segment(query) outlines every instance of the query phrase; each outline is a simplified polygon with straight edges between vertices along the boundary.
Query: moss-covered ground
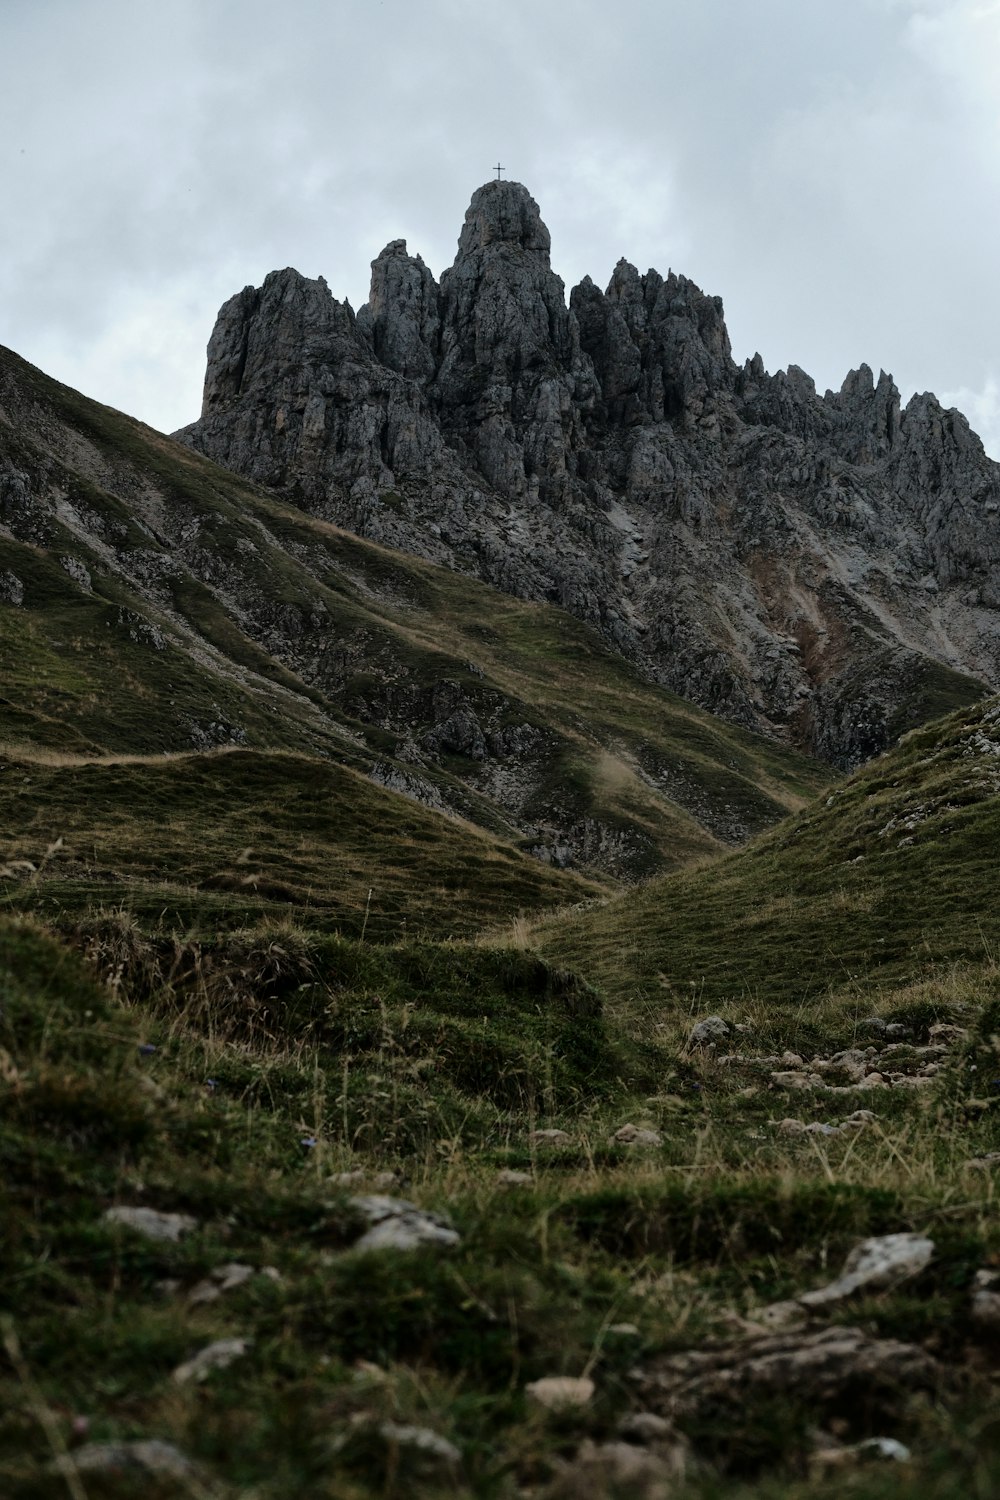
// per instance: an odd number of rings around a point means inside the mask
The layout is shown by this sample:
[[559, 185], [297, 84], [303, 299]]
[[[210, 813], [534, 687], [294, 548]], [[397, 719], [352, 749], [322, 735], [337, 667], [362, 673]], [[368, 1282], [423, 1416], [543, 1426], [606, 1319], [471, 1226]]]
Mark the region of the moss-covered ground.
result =
[[[859, 1237], [915, 1229], [934, 1238], [936, 1257], [916, 1281], [839, 1310], [834, 1319], [928, 1347], [948, 1370], [951, 1389], [904, 1404], [889, 1424], [860, 1409], [837, 1419], [842, 1438], [896, 1435], [913, 1451], [908, 1465], [850, 1474], [851, 1495], [989, 1495], [1000, 1474], [990, 1387], [991, 1341], [969, 1316], [973, 1274], [1000, 1254], [993, 1174], [965, 1170], [964, 1161], [1000, 1146], [995, 1114], [970, 1107], [968, 1064], [989, 1054], [991, 1018], [975, 1023], [993, 976], [957, 985], [929, 1014], [963, 1016], [971, 1035], [931, 1091], [892, 1090], [876, 1102], [877, 1126], [845, 1139], [781, 1137], [771, 1124], [785, 1107], [749, 1055], [773, 1044], [834, 1046], [855, 1039], [850, 1011], [830, 1006], [805, 1029], [791, 1024], [742, 1045], [742, 1065], [682, 1052], [678, 1026], [652, 1046], [617, 1039], [588, 986], [521, 950], [459, 945], [370, 945], [269, 925], [201, 943], [149, 936], [120, 912], [83, 920], [57, 940], [28, 919], [7, 919], [0, 929], [3, 1341], [0, 1470], [5, 1494], [20, 1498], [66, 1493], [59, 1473], [86, 1444], [153, 1438], [172, 1443], [198, 1466], [196, 1481], [79, 1473], [83, 1495], [401, 1496], [546, 1494], [585, 1439], [604, 1441], [637, 1402], [628, 1371], [663, 1352], [701, 1346], [773, 1301], [827, 1280]], [[806, 1479], [815, 1414], [804, 1391], [801, 1407], [747, 1404], [740, 1421], [680, 1423], [694, 1451], [685, 1496], [836, 1494], [845, 1480]], [[393, 1191], [446, 1216], [462, 1237], [457, 1247], [363, 1254], [351, 1248], [364, 1225], [349, 1195], [377, 1187], [376, 1172], [396, 1173]], [[153, 1243], [102, 1218], [117, 1203], [188, 1214], [198, 1226], [177, 1243]], [[525, 1386], [552, 1373], [592, 1377], [597, 1393], [583, 1410], [553, 1415], [531, 1404]], [[198, 1386], [178, 1386], [171, 1373], [201, 1348], [222, 1337], [250, 1340], [244, 1357]], [[447, 1465], [382, 1433], [384, 1421], [428, 1429], [454, 1444], [461, 1458]], [[663, 1145], [635, 1155], [611, 1138], [626, 1119], [660, 1129]], [[212, 1302], [191, 1294], [233, 1261], [258, 1273]], [[847, 1101], [810, 1096], [805, 1118], [840, 1118]], [[532, 1141], [538, 1127], [564, 1128], [569, 1140], [549, 1148]]]
[[[217, 861], [220, 815], [183, 851], [183, 792], [173, 787], [159, 811], [177, 890], [188, 881], [188, 912], [120, 901], [97, 909], [97, 889], [49, 909], [45, 889], [9, 881], [16, 912], [0, 924], [0, 1134], [4, 1305], [0, 1482], [11, 1497], [205, 1494], [250, 1497], [646, 1495], [638, 1488], [596, 1488], [570, 1465], [643, 1405], [631, 1373], [675, 1352], [748, 1336], [770, 1304], [828, 1282], [860, 1238], [912, 1230], [934, 1240], [931, 1264], [896, 1288], [851, 1298], [824, 1318], [924, 1349], [941, 1374], [931, 1393], [831, 1409], [807, 1387], [778, 1401], [746, 1391], [741, 1408], [680, 1414], [675, 1425], [689, 1452], [683, 1497], [991, 1496], [1000, 1482], [1000, 1432], [994, 1419], [995, 1334], [972, 1314], [974, 1276], [1000, 1262], [995, 1168], [968, 1165], [1000, 1150], [1000, 980], [962, 813], [989, 818], [991, 707], [912, 739], [804, 815], [717, 868], [731, 880], [742, 862], [746, 901], [769, 902], [777, 873], [802, 896], [779, 937], [715, 928], [702, 871], [532, 927], [525, 915], [474, 941], [446, 941], [447, 922], [420, 935], [333, 921], [283, 872], [289, 894], [281, 909], [249, 907], [222, 920], [196, 878]], [[812, 923], [807, 876], [841, 865], [835, 888], [863, 902], [870, 860], [885, 858], [878, 878], [904, 881], [920, 827], [924, 856], [884, 933], [893, 957], [855, 937], [846, 975], [834, 960], [853, 924], [828, 928], [827, 982], [796, 994], [787, 947], [809, 954], [791, 922]], [[612, 919], [630, 953], [644, 941], [668, 964], [673, 933], [686, 955], [696, 927], [755, 969], [754, 990], [669, 987], [630, 990], [599, 958]], [[352, 1194], [388, 1190], [449, 1219], [459, 1244], [365, 1254], [353, 1247], [365, 1225]], [[152, 1438], [175, 1445], [197, 1468], [184, 1479], [74, 1471], [73, 1456], [92, 1445]], [[779, 1083], [776, 1073], [879, 1038], [878, 1022], [903, 1029], [901, 1042], [877, 1041], [891, 1086], [849, 1092], [835, 1064], [807, 1089]], [[911, 1451], [907, 1462], [817, 1470], [817, 1428], [824, 1444], [893, 1436]], [[120, 1204], [189, 1214], [197, 1226], [176, 1243], [154, 1243], [102, 1217]], [[153, 782], [115, 783], [121, 817], [113, 864], [157, 868], [128, 830]], [[546, 1412], [526, 1387], [551, 1374], [593, 1379], [593, 1398], [575, 1411]], [[246, 1339], [244, 1356], [196, 1385], [178, 1385], [172, 1371], [210, 1342]], [[690, 1023], [719, 1009], [735, 1029], [717, 1049], [689, 1049]], [[236, 751], [190, 767], [192, 799], [211, 803], [210, 778], [248, 758]], [[874, 1117], [856, 1132], [787, 1133], [781, 1120], [835, 1127], [861, 1106]], [[199, 1289], [235, 1261], [255, 1274], [211, 1301]], [[455, 1446], [447, 1460], [398, 1436], [413, 1425]], [[625, 1123], [657, 1132], [660, 1142], [636, 1146], [614, 1138]], [[951, 924], [929, 925], [937, 902], [951, 901]]]

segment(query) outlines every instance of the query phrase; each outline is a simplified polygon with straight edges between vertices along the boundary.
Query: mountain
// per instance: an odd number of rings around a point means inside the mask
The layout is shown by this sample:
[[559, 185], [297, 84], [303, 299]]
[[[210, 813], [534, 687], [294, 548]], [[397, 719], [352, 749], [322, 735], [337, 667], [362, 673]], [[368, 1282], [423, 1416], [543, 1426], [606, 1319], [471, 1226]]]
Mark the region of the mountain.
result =
[[618, 264], [605, 293], [586, 278], [569, 296], [550, 265], [550, 238], [535, 202], [520, 183], [490, 181], [471, 198], [454, 263], [438, 281], [402, 239], [391, 242], [373, 263], [370, 301], [357, 312], [332, 297], [325, 282], [282, 269], [227, 301], [211, 336], [201, 418], [177, 436], [231, 469], [279, 491], [314, 516], [486, 580], [521, 599], [554, 601], [597, 630], [647, 676], [718, 714], [849, 768], [887, 747], [899, 733], [1000, 683], [1000, 473], [962, 417], [924, 393], [903, 406], [891, 378], [862, 366], [824, 396], [798, 367], [769, 376], [758, 356], [739, 367], [732, 358], [721, 304], [684, 277]]
[[[287, 784], [290, 807], [311, 783], [368, 810], [373, 844], [386, 860], [393, 825], [413, 822], [404, 795], [429, 810], [423, 828], [440, 828], [442, 866], [455, 859], [463, 820], [517, 850], [529, 908], [539, 893], [540, 862], [616, 881], [687, 862], [770, 825], [830, 777], [821, 766], [742, 729], [724, 724], [649, 682], [587, 626], [555, 607], [516, 600], [466, 576], [358, 539], [243, 480], [144, 426], [58, 385], [8, 351], [0, 351], [0, 738], [11, 753], [4, 788], [18, 785], [23, 753], [60, 757], [76, 768], [36, 772], [37, 817], [11, 805], [9, 857], [35, 862], [50, 840], [72, 833], [78, 859], [104, 832], [86, 817], [101, 801], [92, 779], [121, 780], [121, 795], [155, 820], [199, 771], [152, 764], [159, 756], [242, 748], [215, 772], [231, 786], [211, 817], [239, 804], [239, 785]], [[577, 900], [590, 886], [552, 879], [545, 884], [551, 900]], [[352, 886], [355, 908], [381, 880], [370, 860]], [[107, 756], [145, 757], [145, 767], [112, 773]], [[263, 800], [276, 817], [284, 804], [277, 793]], [[72, 779], [90, 788], [74, 807]], [[469, 828], [471, 857], [485, 849]], [[300, 836], [296, 814], [288, 831], [293, 845]], [[287, 885], [288, 870], [266, 878]]]

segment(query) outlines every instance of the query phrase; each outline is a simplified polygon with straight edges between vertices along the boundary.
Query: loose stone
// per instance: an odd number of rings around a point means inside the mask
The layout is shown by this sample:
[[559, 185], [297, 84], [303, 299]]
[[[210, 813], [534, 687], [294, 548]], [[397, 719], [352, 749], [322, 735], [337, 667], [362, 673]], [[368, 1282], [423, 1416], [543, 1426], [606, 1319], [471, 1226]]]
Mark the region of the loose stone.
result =
[[150, 1239], [169, 1242], [175, 1242], [198, 1227], [196, 1219], [182, 1213], [161, 1212], [145, 1207], [116, 1206], [106, 1210], [103, 1216], [106, 1222], [122, 1225]]
[[692, 1048], [701, 1048], [708, 1047], [726, 1039], [730, 1034], [730, 1025], [721, 1017], [716, 1015], [705, 1018], [696, 1024], [689, 1035], [688, 1046]]
[[177, 1384], [199, 1383], [207, 1379], [214, 1371], [224, 1369], [246, 1354], [251, 1341], [239, 1338], [217, 1341], [205, 1347], [189, 1360], [176, 1368], [173, 1373], [173, 1379]]
[[368, 1219], [370, 1226], [353, 1247], [356, 1251], [367, 1252], [390, 1250], [412, 1250], [425, 1245], [434, 1245], [444, 1249], [460, 1242], [460, 1235], [438, 1216], [420, 1209], [407, 1201], [379, 1195], [350, 1198], [350, 1203]]
[[525, 1388], [526, 1394], [540, 1405], [552, 1411], [566, 1410], [584, 1406], [590, 1402], [595, 1392], [594, 1382], [587, 1377], [549, 1376], [528, 1384]]

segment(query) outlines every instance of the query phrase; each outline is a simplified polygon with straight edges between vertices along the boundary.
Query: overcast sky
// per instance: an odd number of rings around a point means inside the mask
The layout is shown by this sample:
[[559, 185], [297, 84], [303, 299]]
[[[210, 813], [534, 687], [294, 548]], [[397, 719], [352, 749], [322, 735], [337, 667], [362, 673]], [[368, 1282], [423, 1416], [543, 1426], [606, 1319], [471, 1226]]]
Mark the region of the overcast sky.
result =
[[863, 361], [893, 373], [905, 396], [928, 388], [965, 411], [993, 454], [1000, 455], [1000, 0], [579, 0], [184, 0], [0, 0], [0, 340], [62, 380], [168, 431], [198, 416], [206, 345], [220, 302], [274, 268], [292, 265], [358, 306], [366, 298], [370, 261], [390, 238], [404, 237], [438, 275], [451, 262], [468, 199], [498, 160], [534, 193], [553, 236], [553, 264], [569, 288], [586, 273], [605, 286], [617, 259], [682, 272], [724, 300], [735, 357], [761, 352], [769, 370], [797, 362], [825, 389]]

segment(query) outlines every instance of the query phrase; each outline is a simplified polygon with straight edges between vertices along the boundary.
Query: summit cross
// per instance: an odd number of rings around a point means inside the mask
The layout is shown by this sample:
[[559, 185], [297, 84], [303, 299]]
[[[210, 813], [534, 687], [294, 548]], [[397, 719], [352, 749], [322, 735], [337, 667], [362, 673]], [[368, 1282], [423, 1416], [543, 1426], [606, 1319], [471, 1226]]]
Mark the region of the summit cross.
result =
[[497, 181], [500, 181], [501, 177], [501, 173], [505, 170], [500, 164], [498, 164], [494, 169], [497, 175]]

